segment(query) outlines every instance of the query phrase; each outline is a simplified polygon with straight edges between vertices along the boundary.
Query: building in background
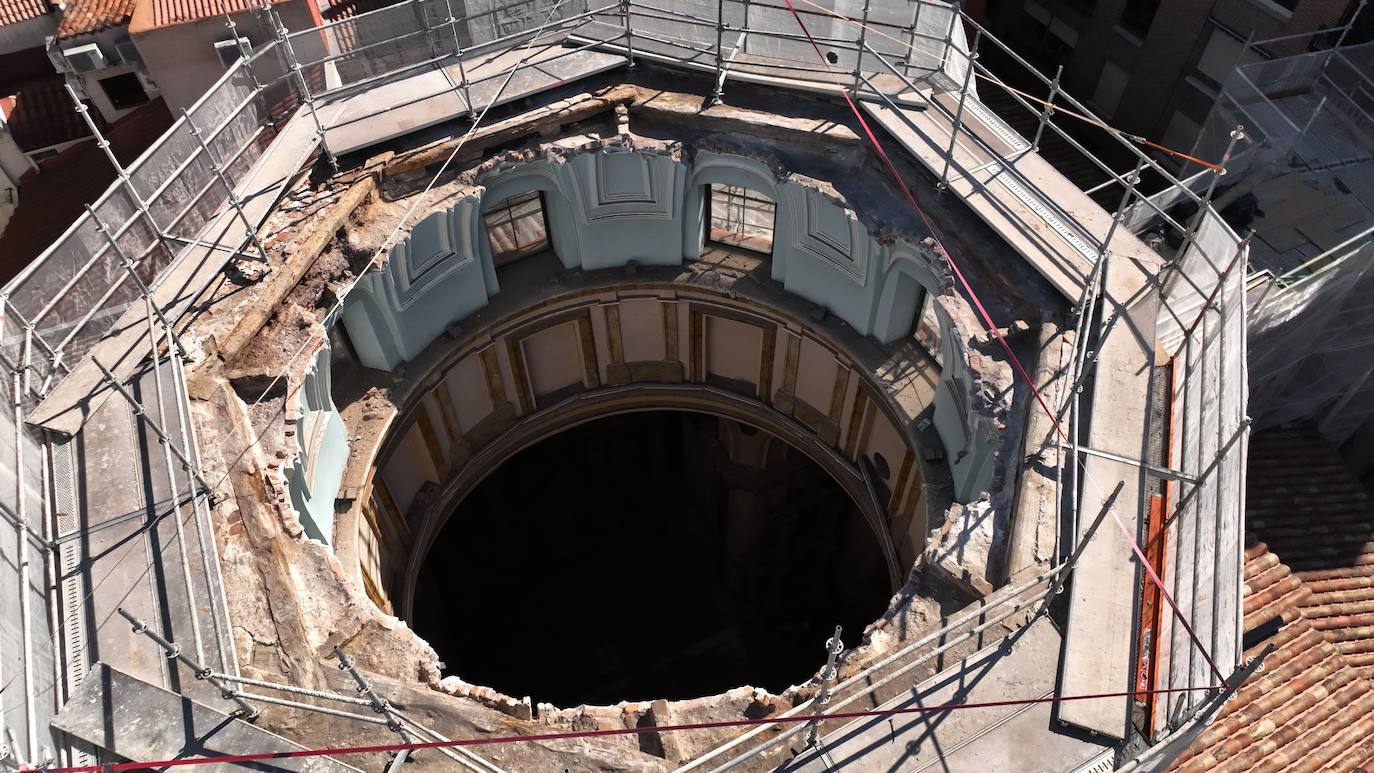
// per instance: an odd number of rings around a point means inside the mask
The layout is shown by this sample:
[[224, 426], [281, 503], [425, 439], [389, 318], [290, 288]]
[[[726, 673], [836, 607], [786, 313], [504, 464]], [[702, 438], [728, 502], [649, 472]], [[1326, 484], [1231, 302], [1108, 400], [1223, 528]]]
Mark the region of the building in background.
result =
[[1279, 39], [1245, 53], [1248, 61], [1291, 55], [1332, 43], [1321, 36], [1304, 35], [1292, 40], [1288, 36], [1340, 28], [1364, 5], [1360, 0], [1124, 0], [986, 0], [985, 11], [989, 27], [1047, 74], [1063, 67], [1062, 84], [1070, 92], [1088, 96], [1090, 106], [1120, 129], [1152, 138], [1170, 147], [1190, 148], [1204, 124], [1226, 78], [1239, 61], [1247, 39]]

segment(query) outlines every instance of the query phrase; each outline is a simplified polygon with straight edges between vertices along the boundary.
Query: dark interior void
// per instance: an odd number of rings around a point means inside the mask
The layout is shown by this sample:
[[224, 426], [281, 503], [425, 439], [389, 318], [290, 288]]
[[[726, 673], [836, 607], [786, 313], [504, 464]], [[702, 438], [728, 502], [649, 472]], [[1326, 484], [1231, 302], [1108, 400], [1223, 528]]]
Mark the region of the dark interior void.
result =
[[824, 663], [824, 642], [840, 624], [851, 647], [885, 607], [891, 591], [876, 538], [844, 491], [813, 460], [769, 434], [725, 419], [687, 412], [659, 411], [602, 418], [551, 437], [507, 460], [463, 501], [440, 534], [419, 575], [412, 624], [447, 663], [447, 672], [518, 697], [564, 706], [657, 698], [689, 698], [750, 684], [776, 691], [809, 678]]

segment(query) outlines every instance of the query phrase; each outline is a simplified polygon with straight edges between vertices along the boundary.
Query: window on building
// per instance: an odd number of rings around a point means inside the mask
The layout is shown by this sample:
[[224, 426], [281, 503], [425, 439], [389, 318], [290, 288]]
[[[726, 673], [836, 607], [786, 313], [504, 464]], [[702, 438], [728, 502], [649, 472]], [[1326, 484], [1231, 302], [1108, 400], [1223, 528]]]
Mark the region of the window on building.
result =
[[739, 186], [712, 184], [710, 188], [707, 233], [708, 241], [734, 246], [765, 254], [772, 254], [776, 207], [773, 200], [759, 192]]
[[1197, 62], [1197, 75], [1208, 84], [1219, 90], [1225, 84], [1237, 65], [1263, 60], [1262, 56], [1254, 49], [1246, 50], [1244, 41], [1229, 31], [1213, 23], [1210, 28], [1206, 44]]
[[1127, 0], [1120, 22], [1123, 28], [1143, 39], [1147, 36], [1160, 4], [1160, 0]]
[[484, 217], [495, 266], [500, 267], [549, 248], [549, 238], [542, 193], [535, 191], [511, 197], [499, 203], [487, 211]]
[[1016, 35], [1024, 47], [1024, 54], [1042, 71], [1053, 71], [1057, 65], [1067, 65], [1079, 38], [1078, 31], [1073, 25], [1051, 14], [1048, 9], [1033, 0], [1027, 0], [1023, 8], [1028, 19], [1018, 29]]
[[1106, 116], [1114, 115], [1119, 106], [1129, 78], [1128, 74], [1122, 67], [1110, 61], [1105, 63], [1093, 95], [1092, 101]]
[[115, 109], [124, 109], [148, 102], [149, 98], [136, 74], [131, 72], [99, 80], [100, 86]]

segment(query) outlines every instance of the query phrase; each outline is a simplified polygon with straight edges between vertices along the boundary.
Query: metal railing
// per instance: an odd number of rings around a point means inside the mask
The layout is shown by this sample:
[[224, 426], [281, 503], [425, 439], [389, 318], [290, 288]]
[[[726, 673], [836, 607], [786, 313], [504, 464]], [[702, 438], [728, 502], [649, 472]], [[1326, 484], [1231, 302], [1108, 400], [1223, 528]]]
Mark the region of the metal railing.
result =
[[[627, 62], [656, 61], [711, 75], [717, 100], [731, 82], [777, 84], [829, 93], [847, 92], [894, 106], [908, 104], [933, 84], [957, 94], [958, 107], [934, 106], [954, 119], [947, 159], [960, 139], [983, 143], [963, 128], [967, 111], [981, 107], [977, 89], [1003, 89], [1034, 121], [1034, 133], [1017, 152], [1032, 151], [1051, 133], [1092, 161], [1108, 178], [1085, 192], [1119, 185], [1122, 197], [1110, 228], [1100, 236], [1078, 229], [1097, 257], [1075, 308], [1080, 325], [1073, 380], [1080, 383], [1091, 366], [1090, 347], [1115, 321], [1105, 320], [1092, 329], [1104, 265], [1118, 233], [1158, 233], [1161, 252], [1175, 258], [1158, 279], [1165, 293], [1164, 312], [1188, 346], [1200, 318], [1208, 314], [1234, 260], [1198, 237], [1215, 213], [1209, 204], [1219, 170], [1184, 181], [1126, 135], [1103, 127], [1106, 141], [1133, 160], [1134, 172], [1122, 173], [1084, 144], [1065, 121], [1106, 125], [1093, 111], [955, 7], [933, 0], [864, 4], [862, 17], [848, 18], [799, 6], [834, 67], [818, 70], [809, 45], [786, 6], [764, 0], [696, 0], [680, 3], [520, 0], [458, 17], [449, 0], [407, 0], [396, 5], [291, 33], [267, 10], [279, 37], [236, 63], [45, 252], [1, 291], [0, 362], [10, 372], [17, 472], [14, 503], [0, 501], [0, 510], [23, 545], [32, 539], [56, 545], [46, 517], [41, 536], [31, 528], [32, 514], [50, 507], [51, 495], [34, 489], [24, 470], [47, 468], [42, 441], [23, 425], [23, 414], [140, 301], [146, 308], [151, 363], [159, 363], [158, 339], [176, 353], [174, 328], [182, 309], [161, 306], [154, 300], [159, 278], [208, 223], [232, 209], [248, 233], [231, 251], [248, 255], [257, 226], [243, 210], [238, 191], [283, 127], [305, 108], [325, 155], [333, 162], [327, 132], [397, 107], [449, 93], [459, 96], [470, 118], [484, 99], [474, 94], [507, 76], [506, 68], [487, 66], [536, 37], [559, 50], [537, 61], [516, 60], [520, 72], [592, 50], [622, 54]], [[1064, 564], [1031, 582], [1000, 593], [987, 604], [953, 620], [943, 633], [973, 625], [927, 653], [928, 636], [836, 686], [832, 710], [877, 690], [951, 647], [1040, 602], [1063, 583]], [[194, 517], [203, 519], [210, 492], [196, 470], [194, 434], [167, 442], [163, 466], [185, 468], [185, 482], [169, 481], [179, 506], [190, 503]], [[436, 89], [344, 117], [323, 108], [370, 89], [438, 71], [444, 75]], [[991, 46], [1046, 90], [1044, 99], [1012, 86], [978, 57], [979, 46]], [[185, 411], [185, 386], [177, 360], [166, 395], [158, 372], [158, 412]], [[722, 758], [769, 731], [761, 727], [686, 765], [691, 770]], [[538, 31], [510, 13], [527, 6], [556, 11], [554, 25]], [[1163, 194], [1148, 197], [1139, 190], [1141, 174], [1148, 171], [1167, 186]], [[1213, 460], [1200, 460], [1198, 481], [1239, 448], [1227, 443]], [[750, 757], [791, 737], [784, 731], [744, 753]], [[129, 400], [121, 379], [101, 366], [105, 380]], [[1014, 132], [984, 107], [977, 120]], [[1029, 185], [1007, 158], [1003, 171]], [[216, 677], [232, 682], [233, 667], [221, 667]], [[1077, 453], [1060, 455], [1073, 470]], [[44, 554], [50, 575], [56, 552]]]

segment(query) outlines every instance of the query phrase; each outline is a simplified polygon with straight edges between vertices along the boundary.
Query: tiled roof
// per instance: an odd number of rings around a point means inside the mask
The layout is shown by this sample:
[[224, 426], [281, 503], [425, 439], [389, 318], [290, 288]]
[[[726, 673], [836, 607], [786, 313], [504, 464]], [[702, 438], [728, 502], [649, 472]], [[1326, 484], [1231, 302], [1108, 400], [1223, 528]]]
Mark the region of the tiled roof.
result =
[[[83, 205], [95, 201], [115, 179], [115, 172], [103, 153], [93, 141], [77, 145], [42, 163], [41, 172], [27, 177], [20, 184], [19, 201], [8, 226], [0, 235], [0, 282], [8, 281], [48, 247], [83, 212]], [[162, 99], [158, 98], [134, 110], [111, 125], [106, 132], [112, 150], [122, 163], [128, 164], [136, 158], [172, 125], [172, 118]]]
[[1312, 591], [1312, 600], [1304, 606], [1304, 612], [1367, 678], [1374, 679], [1374, 499], [1316, 430], [1303, 426], [1257, 432], [1251, 444], [1249, 458], [1252, 472], [1247, 483], [1247, 529], [1269, 545]]
[[70, 0], [64, 9], [62, 18], [56, 32], [56, 38], [62, 40], [81, 35], [99, 32], [109, 28], [128, 24], [138, 0]]
[[[76, 111], [60, 75], [53, 75], [45, 78], [24, 83], [15, 95], [12, 103], [6, 105], [6, 119], [15, 142], [26, 152], [89, 136], [89, 129]], [[99, 114], [92, 111], [91, 116], [100, 122]]]
[[1374, 668], [1370, 668], [1374, 632], [1374, 546], [1374, 511], [1368, 494], [1317, 432], [1302, 426], [1258, 432], [1250, 442], [1246, 524], [1252, 534], [1244, 569], [1244, 625], [1251, 658], [1270, 642], [1278, 647], [1265, 662], [1265, 669], [1244, 685], [1174, 766], [1181, 771], [1374, 770]]
[[46, 0], [0, 0], [0, 26], [15, 24], [42, 16], [49, 12], [50, 8]]
[[1275, 634], [1246, 650], [1245, 657], [1253, 657], [1268, 643], [1276, 644], [1263, 669], [1238, 691], [1211, 724], [1173, 765], [1178, 773], [1271, 771], [1357, 770], [1374, 763], [1374, 686], [1303, 613], [1313, 594], [1264, 543], [1253, 543], [1246, 552], [1245, 577], [1245, 630], [1249, 636], [1277, 617], [1283, 622]]
[[[146, 0], [146, 10], [140, 10], [139, 21], [136, 26], [139, 31], [176, 25], [251, 10], [260, 7], [260, 0]], [[286, 0], [270, 0], [275, 4]], [[312, 3], [316, 0], [306, 0]]]

